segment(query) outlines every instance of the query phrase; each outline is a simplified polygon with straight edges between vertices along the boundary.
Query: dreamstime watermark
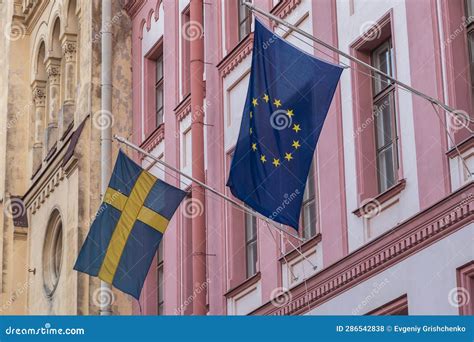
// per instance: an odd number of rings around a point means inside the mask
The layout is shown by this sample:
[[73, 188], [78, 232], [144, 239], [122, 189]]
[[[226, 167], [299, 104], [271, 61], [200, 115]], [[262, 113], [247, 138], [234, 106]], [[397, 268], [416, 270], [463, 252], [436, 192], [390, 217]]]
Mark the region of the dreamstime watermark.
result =
[[53, 328], [50, 323], [45, 323], [43, 327], [33, 328], [19, 328], [10, 326], [5, 329], [5, 334], [8, 335], [85, 335], [85, 328]]
[[[107, 21], [105, 24], [105, 31], [108, 31], [114, 24], [118, 24], [118, 23], [125, 12], [122, 10], [121, 10], [110, 19], [112, 20]], [[95, 34], [92, 40], [92, 44], [94, 44], [101, 40], [102, 37], [104, 33], [104, 29], [101, 30], [101, 31]]]
[[455, 287], [450, 290], [448, 294], [448, 301], [450, 305], [456, 308], [467, 305], [469, 304], [471, 299], [469, 291], [466, 288], [462, 287]]
[[272, 113], [270, 117], [270, 121], [271, 127], [277, 130], [282, 130], [291, 127], [292, 123], [292, 118], [288, 114], [288, 110], [278, 109]]
[[282, 287], [278, 287], [274, 289], [273, 289], [270, 295], [272, 305], [276, 307], [283, 307], [287, 305], [292, 301], [293, 297], [292, 293], [286, 288]]
[[21, 109], [15, 113], [14, 113], [12, 118], [8, 120], [6, 125], [7, 129], [11, 129], [12, 128], [18, 123], [20, 119], [22, 119], [24, 115], [29, 113], [33, 106], [33, 104], [30, 104], [26, 105]]
[[175, 314], [183, 314], [183, 313], [189, 305], [193, 302], [197, 295], [206, 290], [210, 284], [210, 280], [207, 280], [207, 281], [203, 283], [199, 286], [193, 290], [193, 292], [175, 311]]
[[453, 42], [456, 38], [466, 30], [467, 26], [474, 21], [474, 16], [469, 16], [471, 17], [463, 17], [463, 20], [459, 26], [451, 33], [449, 35], [445, 41], [443, 43], [444, 46], [446, 46]]
[[26, 26], [19, 22], [8, 22], [4, 27], [4, 34], [7, 40], [14, 41], [16, 41], [22, 38], [26, 35]]
[[200, 23], [196, 21], [189, 21], [184, 24], [182, 28], [182, 34], [184, 39], [188, 41], [193, 41], [198, 39], [202, 39], [204, 35], [204, 28], [201, 23]]
[[378, 200], [374, 199], [367, 199], [362, 202], [361, 207], [361, 215], [365, 218], [371, 218], [377, 216], [381, 211], [381, 204]]
[[275, 218], [283, 212], [301, 193], [300, 193], [299, 189], [296, 189], [295, 191], [288, 195], [289, 194], [284, 194], [284, 199], [281, 203], [273, 212], [268, 218], [273, 220]]
[[93, 114], [92, 121], [94, 127], [100, 130], [104, 130], [113, 126], [115, 120], [113, 115], [110, 111], [104, 110], [99, 110]]
[[25, 294], [30, 285], [30, 283], [28, 282], [24, 282], [24, 283], [17, 287], [15, 290], [8, 299], [4, 302], [0, 308], [0, 313], [2, 313], [9, 309], [13, 304], [21, 295]]
[[4, 214], [8, 217], [13, 219], [17, 219], [25, 215], [26, 211], [26, 208], [24, 203], [22, 199], [18, 197], [10, 197], [5, 203], [4, 210]]
[[474, 131], [469, 127], [474, 124], [474, 119], [470, 117], [470, 115], [465, 111], [461, 110], [457, 110], [453, 112], [449, 112], [449, 116], [448, 125], [451, 131], [456, 131], [460, 130], [464, 128], [468, 129], [471, 133], [474, 133]]
[[110, 288], [100, 287], [93, 292], [92, 300], [94, 304], [100, 308], [102, 308], [111, 305], [115, 302], [115, 296], [113, 292]]
[[388, 278], [384, 278], [381, 282], [375, 282], [373, 283], [373, 287], [369, 294], [352, 310], [352, 315], [359, 315], [362, 310], [379, 294], [382, 289], [383, 288], [390, 282]]
[[359, 32], [362, 37], [363, 40], [368, 41], [372, 41], [380, 38], [382, 33], [382, 29], [380, 25], [376, 22], [372, 21], [367, 21], [362, 24], [359, 29]]
[[186, 218], [194, 218], [199, 216], [203, 214], [204, 210], [204, 206], [202, 202], [198, 199], [194, 198], [190, 198], [185, 201], [185, 203], [183, 211], [183, 216]]
[[359, 135], [368, 127], [372, 125], [372, 124], [379, 115], [389, 106], [390, 102], [387, 98], [383, 103], [377, 106], [374, 106], [372, 111], [372, 115], [365, 120], [354, 132], [353, 137], [354, 135], [354, 138]]

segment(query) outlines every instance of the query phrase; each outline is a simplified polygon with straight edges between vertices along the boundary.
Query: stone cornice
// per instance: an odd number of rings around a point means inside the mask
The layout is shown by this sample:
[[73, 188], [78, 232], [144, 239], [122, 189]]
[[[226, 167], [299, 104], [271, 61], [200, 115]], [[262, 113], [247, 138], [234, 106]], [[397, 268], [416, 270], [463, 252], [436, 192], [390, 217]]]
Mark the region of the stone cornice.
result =
[[190, 93], [187, 97], [182, 100], [178, 106], [174, 109], [176, 117], [178, 121], [179, 122], [183, 120], [187, 115], [191, 113], [191, 98]]
[[222, 59], [217, 66], [218, 69], [222, 77], [225, 77], [241, 63], [247, 56], [251, 54], [253, 45], [253, 39], [254, 37], [252, 32], [245, 38], [230, 52]]
[[131, 18], [133, 18], [140, 10], [146, 3], [146, 1], [138, 0], [127, 0], [124, 5], [123, 7], [124, 9]]
[[[143, 149], [148, 152], [151, 152], [158, 144], [164, 140], [164, 136], [165, 124], [161, 124], [148, 136], [140, 146]], [[146, 157], [147, 156], [143, 155], [142, 154], [141, 159], [145, 159]]]
[[474, 220], [474, 184], [472, 181], [437, 203], [402, 223], [313, 276], [304, 283], [295, 287], [290, 290], [292, 300], [284, 306], [275, 307], [270, 301], [251, 313], [258, 315], [295, 315], [302, 314], [346, 290], [355, 286], [363, 281], [424, 248], [438, 241], [447, 235], [461, 228]]
[[271, 10], [271, 14], [277, 16], [282, 19], [284, 18], [292, 12], [301, 2], [301, 0], [282, 0]]

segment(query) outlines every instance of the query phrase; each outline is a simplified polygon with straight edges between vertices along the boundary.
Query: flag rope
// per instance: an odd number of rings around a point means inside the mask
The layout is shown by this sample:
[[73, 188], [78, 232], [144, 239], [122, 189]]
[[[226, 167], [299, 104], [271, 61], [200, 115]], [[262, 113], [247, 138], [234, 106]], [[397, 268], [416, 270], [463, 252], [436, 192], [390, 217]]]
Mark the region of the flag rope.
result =
[[234, 200], [226, 195], [221, 193], [215, 189], [200, 181], [187, 174], [163, 161], [154, 156], [150, 153], [144, 150], [138, 146], [132, 143], [126, 139], [117, 135], [114, 135], [114, 139], [121, 143], [126, 145], [146, 156], [152, 159], [156, 162], [166, 167], [201, 186], [205, 189], [238, 207], [242, 210], [249, 214], [266, 222], [276, 229], [304, 243], [307, 240], [295, 234], [290, 232], [279, 226], [273, 223], [270, 219], [255, 211]]
[[[461, 111], [453, 108], [437, 99], [430, 96], [387, 74], [367, 63], [327, 43], [322, 40], [276, 16], [261, 9], [253, 5], [252, 3], [244, 1], [243, 4], [247, 6], [252, 12], [260, 14], [290, 29], [315, 42], [340, 55], [358, 64], [363, 66], [376, 73], [388, 79], [403, 89], [416, 95], [430, 102], [434, 106], [435, 104], [444, 109], [444, 110], [453, 114], [455, 118], [458, 116]], [[468, 178], [472, 178], [473, 174], [470, 170], [466, 160], [462, 155], [457, 145], [454, 143], [454, 147], [459, 157], [462, 161], [463, 165], [467, 172]], [[454, 138], [447, 128], [446, 131], [450, 141], [454, 142]], [[353, 68], [349, 65], [342, 63], [344, 67]], [[437, 112], [436, 113], [439, 120], [444, 124]], [[287, 33], [289, 31], [282, 30]]]

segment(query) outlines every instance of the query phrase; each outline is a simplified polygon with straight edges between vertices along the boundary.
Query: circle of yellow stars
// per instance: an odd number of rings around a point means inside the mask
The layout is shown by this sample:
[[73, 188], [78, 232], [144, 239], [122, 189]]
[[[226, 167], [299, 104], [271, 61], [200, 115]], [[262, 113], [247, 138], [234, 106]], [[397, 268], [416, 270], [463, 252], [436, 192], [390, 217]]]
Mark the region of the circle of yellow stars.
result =
[[[293, 153], [301, 147], [300, 140], [298, 139], [293, 141], [291, 146], [295, 149], [289, 152], [285, 152], [284, 159], [288, 162], [294, 159]], [[256, 153], [260, 154], [259, 160], [263, 163], [267, 163], [267, 155], [258, 152], [257, 142], [251, 142], [251, 150]], [[259, 104], [259, 99], [266, 103], [270, 103], [270, 96], [266, 93], [260, 98], [252, 98], [252, 105], [255, 109]], [[299, 124], [291, 124], [291, 129], [297, 134], [302, 130]], [[281, 100], [275, 98], [272, 103], [278, 110], [282, 105]], [[294, 109], [287, 109], [285, 114], [292, 120], [294, 115]], [[279, 158], [273, 158], [272, 163], [275, 168], [280, 166], [281, 162]], [[250, 111], [249, 114], [250, 119], [252, 120], [254, 115], [253, 111]], [[250, 135], [254, 134], [253, 133], [253, 129], [251, 126], [249, 130]]]

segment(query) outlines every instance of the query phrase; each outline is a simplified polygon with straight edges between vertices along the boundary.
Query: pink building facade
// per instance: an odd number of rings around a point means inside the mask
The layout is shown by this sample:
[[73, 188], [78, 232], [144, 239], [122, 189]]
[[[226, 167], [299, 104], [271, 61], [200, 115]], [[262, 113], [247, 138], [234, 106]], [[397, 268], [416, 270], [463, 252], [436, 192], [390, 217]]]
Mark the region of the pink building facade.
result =
[[[376, 77], [372, 78], [369, 71], [287, 29], [263, 19], [275, 32], [302, 49], [323, 59], [349, 66], [343, 74], [317, 147], [302, 210], [300, 235], [308, 240], [301, 244], [245, 214], [215, 195], [197, 187], [175, 215], [149, 273], [141, 298], [142, 313], [174, 315], [200, 314], [225, 315], [270, 314], [473, 314], [474, 286], [474, 201], [472, 176], [467, 172], [474, 169], [473, 105], [474, 49], [474, 2], [461, 0], [389, 0], [376, 2], [367, 0], [253, 0], [254, 4], [433, 97], [459, 110], [459, 116], [448, 115], [427, 101]], [[237, 139], [249, 76], [252, 45], [252, 16], [238, 0], [163, 0], [129, 1], [124, 6], [132, 20], [133, 142], [185, 173], [203, 178], [210, 187], [229, 195], [226, 183], [232, 152]], [[136, 160], [169, 183], [191, 191], [191, 183], [185, 178], [135, 154]]]

